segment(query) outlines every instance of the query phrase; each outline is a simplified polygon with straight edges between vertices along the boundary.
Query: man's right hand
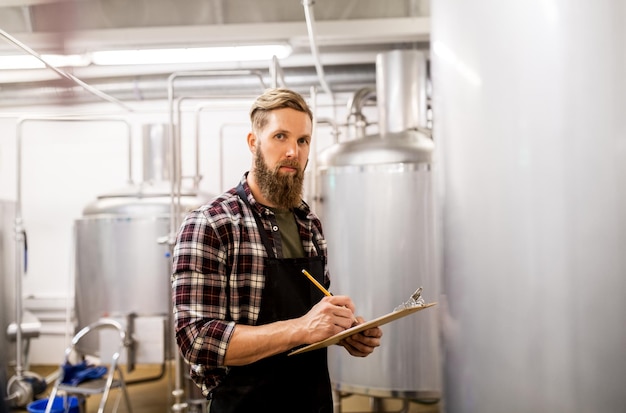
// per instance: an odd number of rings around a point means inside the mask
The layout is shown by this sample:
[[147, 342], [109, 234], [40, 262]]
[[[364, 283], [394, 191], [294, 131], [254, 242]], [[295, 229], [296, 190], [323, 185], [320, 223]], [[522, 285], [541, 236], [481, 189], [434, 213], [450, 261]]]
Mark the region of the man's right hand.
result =
[[310, 309], [311, 310], [303, 316], [298, 319], [306, 336], [304, 338], [305, 344], [309, 344], [326, 339], [349, 328], [353, 325], [355, 317], [354, 315], [355, 307], [351, 299], [347, 296], [327, 296]]

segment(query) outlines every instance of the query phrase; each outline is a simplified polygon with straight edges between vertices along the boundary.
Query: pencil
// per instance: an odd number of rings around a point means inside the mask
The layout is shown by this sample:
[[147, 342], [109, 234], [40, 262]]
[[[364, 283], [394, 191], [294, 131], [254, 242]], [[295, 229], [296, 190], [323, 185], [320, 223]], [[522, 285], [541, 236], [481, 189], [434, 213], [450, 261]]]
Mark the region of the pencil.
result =
[[[326, 296], [332, 296], [332, 294], [327, 290], [309, 273], [304, 269], [303, 268], [302, 272], [321, 292]], [[359, 321], [354, 316], [353, 321], [355, 324], [359, 324]]]
[[327, 296], [332, 296], [332, 294], [321, 285], [313, 276], [304, 269], [303, 268], [302, 273], [307, 277], [308, 277], [311, 282], [321, 291]]

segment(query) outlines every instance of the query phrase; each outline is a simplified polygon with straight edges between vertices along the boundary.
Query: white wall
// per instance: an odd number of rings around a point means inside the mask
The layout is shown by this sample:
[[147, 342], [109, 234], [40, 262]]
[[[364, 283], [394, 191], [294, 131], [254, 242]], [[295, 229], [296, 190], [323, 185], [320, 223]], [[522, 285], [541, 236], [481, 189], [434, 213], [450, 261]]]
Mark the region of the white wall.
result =
[[[98, 196], [127, 186], [128, 157], [127, 136], [125, 123], [111, 120], [77, 122], [35, 121], [31, 119], [54, 114], [79, 114], [100, 119], [102, 114], [129, 122], [131, 126], [133, 177], [136, 183], [142, 181], [141, 146], [141, 126], [146, 123], [168, 123], [170, 114], [166, 101], [130, 103], [135, 112], [128, 114], [109, 102], [69, 107], [39, 107], [0, 112], [0, 199], [17, 200], [17, 161], [16, 138], [20, 127], [22, 147], [22, 217], [28, 240], [28, 270], [23, 279], [23, 296], [36, 298], [28, 302], [45, 302], [57, 307], [65, 302], [71, 303], [73, 294], [72, 271], [73, 254], [72, 229], [74, 220], [81, 216], [82, 209]], [[200, 186], [201, 191], [216, 194], [235, 185], [250, 165], [251, 158], [246, 142], [250, 101], [207, 101], [209, 107], [200, 112], [200, 173], [203, 177]], [[45, 334], [31, 344], [31, 362], [35, 364], [56, 364], [60, 359], [68, 337], [58, 322], [54, 325], [44, 326]], [[183, 105], [182, 126], [182, 157], [183, 177], [195, 174], [195, 142], [197, 109], [199, 102], [190, 102]], [[318, 117], [335, 118], [338, 123], [345, 123], [347, 96], [338, 96], [335, 110], [326, 96], [318, 95]], [[317, 129], [318, 151], [332, 143], [329, 125], [320, 125]], [[368, 119], [376, 120], [375, 108], [364, 108]], [[223, 134], [223, 158], [220, 162], [220, 134]], [[220, 170], [223, 166], [223, 185], [220, 181]], [[29, 119], [19, 126], [18, 119]], [[343, 129], [343, 139], [347, 132]]]

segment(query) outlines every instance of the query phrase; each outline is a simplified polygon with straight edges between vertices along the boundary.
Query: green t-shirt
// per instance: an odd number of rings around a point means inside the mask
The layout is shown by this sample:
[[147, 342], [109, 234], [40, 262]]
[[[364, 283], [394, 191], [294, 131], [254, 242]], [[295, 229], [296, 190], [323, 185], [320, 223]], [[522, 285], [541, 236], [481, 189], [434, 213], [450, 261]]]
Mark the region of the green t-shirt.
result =
[[274, 208], [270, 208], [275, 214], [280, 234], [282, 240], [283, 254], [284, 258], [297, 258], [304, 257], [304, 251], [293, 212], [290, 210], [283, 210]]

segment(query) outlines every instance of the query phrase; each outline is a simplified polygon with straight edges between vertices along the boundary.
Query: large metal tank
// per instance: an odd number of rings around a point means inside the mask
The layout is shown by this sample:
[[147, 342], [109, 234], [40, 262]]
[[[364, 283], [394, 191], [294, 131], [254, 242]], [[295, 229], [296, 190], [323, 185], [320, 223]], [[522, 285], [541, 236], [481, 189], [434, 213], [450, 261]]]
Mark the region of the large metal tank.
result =
[[[170, 231], [170, 218], [172, 206], [171, 183], [166, 180], [168, 176], [167, 127], [163, 125], [144, 125], [144, 183], [137, 185], [131, 185], [116, 192], [102, 195], [83, 209], [83, 217], [75, 221], [76, 251], [76, 272], [75, 299], [78, 324], [84, 326], [104, 316], [123, 317], [130, 315], [137, 316], [161, 316], [168, 318], [170, 311], [170, 281], [171, 263], [169, 245], [166, 241]], [[207, 198], [190, 189], [182, 189], [180, 199], [180, 209], [181, 214], [201, 204]]]
[[[332, 292], [351, 296], [356, 305], [358, 314], [371, 319], [387, 313], [406, 300], [419, 286], [423, 286], [426, 302], [437, 301], [440, 288], [434, 265], [433, 194], [430, 167], [434, 141], [418, 127], [426, 115], [425, 85], [426, 80], [424, 55], [417, 51], [395, 51], [379, 55], [377, 61], [377, 97], [381, 133], [334, 145], [320, 154], [318, 183], [320, 202], [319, 210], [328, 244]], [[381, 397], [397, 397], [411, 399], [439, 399], [441, 390], [440, 355], [436, 305], [428, 310], [383, 326], [383, 345], [366, 359], [356, 359], [339, 347], [332, 347], [329, 352], [329, 368], [335, 390]]]
[[451, 413], [548, 412], [553, 413], [626, 412], [626, 130], [623, 116], [626, 112], [626, 10], [622, 1], [591, 2], [586, 0], [517, 2], [436, 0], [432, 2], [433, 96], [438, 161], [435, 175], [441, 175], [438, 205], [443, 243], [441, 264], [444, 299], [440, 307], [445, 347], [444, 380], [446, 410]]

